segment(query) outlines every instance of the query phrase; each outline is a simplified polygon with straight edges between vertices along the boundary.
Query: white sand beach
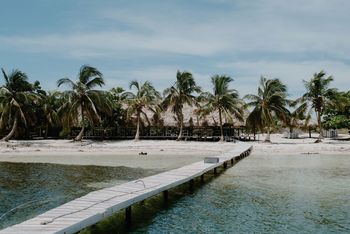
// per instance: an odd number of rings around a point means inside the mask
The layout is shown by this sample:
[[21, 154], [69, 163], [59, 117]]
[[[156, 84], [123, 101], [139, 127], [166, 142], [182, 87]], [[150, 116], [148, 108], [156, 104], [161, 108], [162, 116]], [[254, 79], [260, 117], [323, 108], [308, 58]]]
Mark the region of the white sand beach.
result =
[[[251, 142], [254, 147], [253, 154], [266, 155], [272, 154], [275, 155], [281, 154], [286, 155], [313, 155], [317, 154], [324, 155], [332, 155], [345, 154], [350, 156], [350, 141], [345, 141], [335, 140], [328, 138], [323, 139], [321, 143], [314, 143], [318, 135], [319, 134], [313, 134], [311, 139], [307, 134], [301, 134], [298, 139], [291, 139], [283, 138], [283, 134], [271, 134], [271, 143], [265, 143], [261, 141]], [[260, 140], [265, 139], [265, 136], [260, 135], [256, 138]]]
[[[79, 142], [73, 142], [69, 140], [35, 140], [33, 141], [12, 141], [5, 143], [1, 143], [0, 152], [0, 161], [5, 162], [60, 163], [58, 164], [88, 165], [111, 166], [121, 166], [150, 169], [170, 169], [179, 167], [202, 160], [206, 156], [211, 156], [219, 154], [232, 149], [235, 145], [231, 143], [172, 141], [159, 141], [147, 140], [135, 141], [131, 140], [123, 141], [102, 141], [104, 142], [86, 140]], [[139, 155], [140, 151], [148, 154], [146, 155]]]
[[[129, 167], [151, 169], [170, 169], [180, 167], [201, 160], [206, 156], [213, 156], [224, 152], [233, 149], [237, 143], [227, 142], [222, 143], [218, 142], [160, 141], [148, 140], [134, 141], [130, 140], [126, 141], [102, 141], [104, 142], [86, 140], [79, 142], [74, 142], [67, 140], [35, 140], [31, 141], [18, 141], [2, 142], [0, 149], [0, 161], [6, 162], [47, 163], [72, 164], [77, 165], [123, 166]], [[272, 143], [254, 142], [249, 142], [254, 146], [253, 155], [311, 155], [322, 154], [335, 156], [341, 154], [345, 154], [350, 156], [350, 143], [347, 141], [341, 141], [326, 139], [321, 143], [314, 144], [315, 138], [308, 138], [306, 134], [297, 139], [284, 139], [281, 134], [272, 134], [271, 139]], [[144, 152], [148, 155], [139, 155], [140, 152]], [[265, 136], [257, 136], [262, 140]]]

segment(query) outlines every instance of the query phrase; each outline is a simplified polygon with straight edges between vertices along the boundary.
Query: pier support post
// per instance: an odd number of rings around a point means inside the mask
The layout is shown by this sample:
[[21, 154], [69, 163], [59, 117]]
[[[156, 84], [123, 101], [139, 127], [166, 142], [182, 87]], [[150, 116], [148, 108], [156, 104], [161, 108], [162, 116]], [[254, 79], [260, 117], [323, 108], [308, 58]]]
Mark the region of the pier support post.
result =
[[168, 202], [169, 193], [168, 190], [166, 190], [164, 191], [163, 192], [164, 204], [167, 204]]
[[214, 168], [214, 175], [217, 175], [217, 168]]
[[194, 179], [191, 179], [189, 182], [190, 188], [191, 193], [194, 189]]
[[227, 162], [224, 162], [223, 165], [224, 169], [228, 168], [227, 167]]
[[125, 209], [125, 213], [126, 225], [129, 226], [131, 225], [131, 215], [132, 213], [131, 206], [130, 206]]
[[204, 175], [203, 173], [200, 177], [201, 182], [203, 183], [204, 181]]
[[232, 157], [231, 161], [231, 165], [232, 167], [234, 163], [234, 159]]

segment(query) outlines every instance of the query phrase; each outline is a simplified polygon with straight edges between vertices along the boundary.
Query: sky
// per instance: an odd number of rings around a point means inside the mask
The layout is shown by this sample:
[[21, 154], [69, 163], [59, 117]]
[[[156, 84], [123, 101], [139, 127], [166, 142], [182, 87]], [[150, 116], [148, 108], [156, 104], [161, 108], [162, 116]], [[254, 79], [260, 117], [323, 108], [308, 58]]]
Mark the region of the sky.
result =
[[26, 72], [31, 81], [39, 80], [45, 89], [54, 90], [58, 79], [68, 77], [75, 80], [80, 67], [85, 64], [98, 68], [104, 75], [106, 83], [105, 90], [119, 85], [127, 89], [130, 81], [135, 79], [141, 82], [149, 79], [159, 91], [174, 84], [177, 70], [191, 72], [200, 86], [207, 90], [211, 90], [210, 77], [216, 74], [229, 75], [235, 80], [230, 87], [237, 89], [242, 96], [249, 93], [256, 93], [260, 76], [271, 78], [280, 78], [288, 87], [288, 91], [291, 97], [296, 97], [305, 92], [302, 80], [309, 80], [314, 73], [323, 70], [334, 77], [333, 86], [343, 90], [350, 90], [350, 13], [350, 0], [257, 0], [253, 1], [241, 0], [87, 0], [0, 0], [1, 5], [0, 24], [0, 64], [8, 73], [14, 68]]

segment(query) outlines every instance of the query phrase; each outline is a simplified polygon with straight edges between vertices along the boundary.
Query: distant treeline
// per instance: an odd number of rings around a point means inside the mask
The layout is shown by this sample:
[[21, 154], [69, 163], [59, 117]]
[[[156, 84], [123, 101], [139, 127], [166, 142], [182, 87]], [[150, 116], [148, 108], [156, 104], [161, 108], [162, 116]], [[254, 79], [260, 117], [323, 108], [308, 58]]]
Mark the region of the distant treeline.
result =
[[[116, 87], [109, 90], [100, 89], [105, 85], [102, 73], [96, 68], [85, 65], [80, 68], [77, 79], [64, 78], [57, 80], [57, 86], [66, 88], [62, 91], [47, 91], [42, 89], [39, 81], [30, 83], [26, 74], [18, 69], [8, 73], [2, 68], [4, 82], [0, 91], [0, 134], [5, 142], [13, 138], [22, 139], [30, 137], [32, 132], [39, 128], [44, 137], [52, 135], [64, 138], [76, 132], [74, 139], [78, 141], [84, 137], [85, 130], [95, 128], [103, 129], [120, 128], [133, 128], [136, 141], [142, 137], [142, 130], [149, 126], [164, 127], [164, 112], [170, 110], [176, 123], [177, 140], [184, 139], [184, 127], [189, 126], [209, 125], [205, 118], [215, 113], [218, 119], [215, 123], [219, 129], [220, 140], [224, 140], [224, 125], [235, 127], [243, 125], [252, 132], [267, 132], [266, 142], [270, 140], [270, 131], [281, 128], [288, 128], [291, 133], [297, 128], [316, 127], [320, 132], [319, 142], [322, 139], [322, 128], [350, 128], [350, 91], [342, 92], [330, 86], [334, 79], [323, 71], [314, 74], [311, 78], [304, 81], [305, 94], [293, 101], [288, 98], [286, 85], [276, 78], [270, 79], [262, 76], [258, 85], [257, 93], [241, 97], [236, 89], [231, 88], [234, 79], [226, 75], [215, 75], [211, 77], [212, 91], [206, 91], [198, 86], [192, 74], [187, 71], [178, 71], [174, 83], [162, 92], [156, 90], [150, 81], [142, 83], [135, 80], [125, 89], [121, 87]], [[185, 123], [184, 108], [189, 106], [193, 110], [189, 121]]]

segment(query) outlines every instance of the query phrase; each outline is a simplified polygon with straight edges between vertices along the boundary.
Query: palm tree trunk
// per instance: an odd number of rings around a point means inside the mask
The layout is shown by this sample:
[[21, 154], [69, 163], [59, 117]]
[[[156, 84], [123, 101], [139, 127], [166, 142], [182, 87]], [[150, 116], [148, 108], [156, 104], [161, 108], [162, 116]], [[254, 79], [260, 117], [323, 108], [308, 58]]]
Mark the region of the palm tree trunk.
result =
[[85, 128], [84, 123], [81, 130], [74, 140], [77, 141], [81, 141], [84, 133]]
[[319, 130], [319, 134], [318, 138], [315, 143], [317, 143], [321, 142], [323, 137], [322, 130], [321, 115], [321, 113], [319, 112], [317, 112], [317, 119]]
[[178, 141], [180, 141], [182, 139], [183, 125], [183, 120], [181, 117], [180, 122], [180, 129], [179, 134], [177, 140]]
[[311, 126], [308, 127], [309, 134], [309, 138], [313, 137], [311, 135]]
[[220, 137], [220, 142], [223, 142], [224, 140], [223, 130], [222, 121], [222, 116], [221, 109], [219, 109], [219, 117], [220, 131], [221, 136]]
[[2, 141], [7, 141], [11, 139], [17, 130], [18, 124], [18, 120], [16, 116], [11, 130], [9, 134], [3, 138], [2, 137]]
[[46, 123], [45, 130], [45, 138], [44, 136], [45, 140], [48, 136], [49, 125], [50, 124]]
[[84, 119], [83, 104], [81, 104], [81, 118], [82, 128], [80, 132], [76, 137], [74, 140], [77, 141], [81, 141], [85, 130]]
[[271, 142], [270, 137], [270, 126], [268, 126], [267, 129], [267, 135], [264, 141], [267, 142]]
[[134, 140], [137, 141], [141, 138], [139, 137], [140, 123], [140, 113], [137, 113], [137, 125], [136, 134]]

